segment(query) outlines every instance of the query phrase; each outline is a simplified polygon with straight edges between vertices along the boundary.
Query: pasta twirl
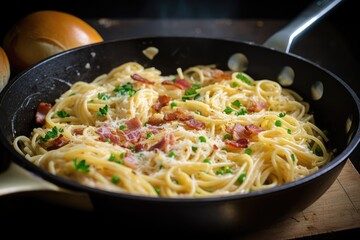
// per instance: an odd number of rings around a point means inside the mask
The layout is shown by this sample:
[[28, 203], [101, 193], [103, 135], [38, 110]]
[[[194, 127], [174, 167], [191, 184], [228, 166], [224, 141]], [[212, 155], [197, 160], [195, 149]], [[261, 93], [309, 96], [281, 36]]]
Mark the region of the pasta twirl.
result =
[[314, 124], [313, 116], [308, 113], [309, 107], [298, 94], [283, 88], [276, 82], [268, 80], [255, 80], [245, 73], [237, 72], [225, 72], [212, 66], [194, 66], [184, 71], [177, 69], [177, 74], [172, 76], [162, 76], [160, 71], [154, 68], [146, 68], [134, 62], [128, 62], [114, 69], [109, 73], [100, 76], [90, 83], [77, 82], [55, 102], [54, 106], [45, 111], [41, 120], [42, 107], [38, 108], [37, 117], [42, 126], [33, 130], [30, 137], [18, 136], [13, 143], [15, 149], [33, 163], [56, 175], [64, 177], [89, 186], [111, 191], [150, 196], [173, 197], [207, 197], [232, 194], [243, 194], [254, 191], [272, 188], [301, 178], [316, 171], [332, 158], [325, 146], [328, 137]]

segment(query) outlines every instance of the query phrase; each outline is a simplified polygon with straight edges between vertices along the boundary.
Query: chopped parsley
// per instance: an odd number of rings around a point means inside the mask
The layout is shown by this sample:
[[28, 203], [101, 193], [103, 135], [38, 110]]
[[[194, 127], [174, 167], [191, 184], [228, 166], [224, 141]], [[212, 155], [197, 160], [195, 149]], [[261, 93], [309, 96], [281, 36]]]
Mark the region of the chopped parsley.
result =
[[291, 129], [287, 129], [287, 133], [290, 134], [292, 134], [292, 130]]
[[172, 158], [176, 157], [176, 154], [172, 151], [170, 151], [168, 155], [168, 156]]
[[294, 163], [296, 159], [294, 154], [291, 154], [291, 158]]
[[58, 137], [58, 133], [61, 132], [63, 132], [63, 129], [59, 129], [55, 126], [51, 129], [53, 130], [48, 131], [44, 137], [39, 138], [39, 141], [40, 143], [48, 141], [50, 139]]
[[118, 184], [120, 180], [118, 176], [114, 176], [111, 178], [111, 182], [115, 184]]
[[159, 194], [160, 196], [160, 188], [158, 187], [154, 187], [154, 189], [158, 196]]
[[238, 82], [234, 82], [236, 81], [232, 82], [232, 87], [234, 87], [234, 88], [239, 86]]
[[222, 111], [228, 115], [230, 114], [235, 110], [227, 106], [224, 110], [225, 111]]
[[146, 134], [146, 139], [147, 139], [151, 138], [153, 134], [150, 132]]
[[100, 110], [95, 113], [100, 116], [104, 116], [108, 113], [109, 107], [110, 106], [106, 105], [102, 108], [100, 108], [98, 109]]
[[243, 82], [249, 85], [251, 85], [251, 80], [242, 73], [238, 73], [236, 76], [236, 78], [237, 78]]
[[134, 89], [132, 84], [131, 83], [127, 83], [121, 86], [117, 86], [113, 91], [118, 95], [120, 95], [125, 96], [123, 95], [133, 96], [137, 91]]
[[195, 110], [195, 114], [200, 115], [201, 115], [201, 113], [198, 109], [196, 112]]
[[72, 93], [68, 96], [73, 96], [77, 94], [74, 92]]
[[109, 95], [111, 94], [99, 93], [98, 94], [98, 99], [101, 100], [109, 100], [111, 96]]
[[174, 102], [171, 102], [170, 106], [172, 107], [170, 108], [176, 107], [178, 105]]
[[280, 113], [277, 115], [281, 118], [286, 116], [286, 113]]
[[79, 162], [78, 161], [76, 157], [75, 159], [73, 159], [74, 166], [77, 171], [87, 173], [89, 172], [90, 164], [86, 164], [86, 160], [84, 159]]
[[231, 103], [233, 105], [239, 108], [242, 106], [239, 100], [235, 100], [235, 101]]
[[120, 125], [119, 128], [119, 130], [123, 130], [122, 131], [126, 129], [126, 126], [124, 125]]
[[246, 173], [244, 172], [242, 173], [241, 173], [236, 182], [236, 183], [240, 185], [241, 184], [245, 181], [246, 177]]
[[135, 146], [129, 146], [129, 149], [133, 152], [137, 151], [136, 150]]
[[111, 154], [109, 158], [109, 161], [115, 161], [115, 155], [113, 154]]
[[276, 119], [275, 124], [277, 127], [281, 127], [282, 125], [282, 124], [281, 120], [277, 120]]
[[202, 86], [198, 85], [200, 86], [195, 85], [195, 87], [187, 89], [185, 92], [183, 97], [182, 98], [183, 101], [190, 100], [195, 100], [199, 98], [200, 96], [201, 95], [197, 93], [196, 89], [198, 89]]
[[58, 117], [63, 118], [71, 116], [65, 111], [61, 110], [60, 111], [56, 111], [58, 112], [56, 113]]
[[315, 150], [315, 154], [318, 156], [323, 156], [323, 152], [321, 148], [322, 147], [317, 146]]
[[206, 158], [202, 161], [205, 163], [209, 163], [210, 164], [211, 163], [209, 158]]
[[121, 152], [123, 153], [120, 153], [119, 157], [121, 158], [121, 159], [125, 157], [125, 152]]
[[193, 84], [192, 83], [192, 87], [196, 90], [197, 89], [199, 89], [203, 86], [200, 84], [195, 84], [197, 83]]
[[204, 136], [199, 136], [200, 143], [201, 142], [206, 143], [207, 140], [206, 139]]
[[246, 109], [242, 108], [241, 110], [235, 113], [236, 116], [245, 115], [248, 113]]
[[196, 152], [198, 148], [199, 147], [193, 146], [192, 147], [192, 151]]
[[105, 142], [111, 143], [111, 139], [109, 138], [107, 138], [106, 137]]
[[232, 136], [229, 134], [225, 134], [223, 138], [225, 140], [231, 140]]

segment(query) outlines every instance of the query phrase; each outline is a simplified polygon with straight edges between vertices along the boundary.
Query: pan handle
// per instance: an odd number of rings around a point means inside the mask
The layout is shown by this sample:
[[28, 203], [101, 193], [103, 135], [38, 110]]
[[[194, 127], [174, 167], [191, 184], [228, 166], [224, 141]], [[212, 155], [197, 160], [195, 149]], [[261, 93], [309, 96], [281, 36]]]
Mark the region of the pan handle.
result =
[[70, 191], [59, 187], [36, 176], [27, 171], [16, 164], [11, 161], [4, 172], [0, 172], [0, 197], [7, 195], [19, 193], [29, 193], [33, 197], [38, 198], [42, 200], [63, 206], [74, 208], [76, 209], [89, 211], [93, 210], [93, 206], [90, 197], [86, 193]]
[[263, 45], [267, 47], [276, 49], [283, 52], [288, 53], [291, 47], [293, 42], [301, 33], [326, 14], [337, 6], [343, 0], [316, 0], [301, 13], [301, 14], [282, 29], [270, 37]]

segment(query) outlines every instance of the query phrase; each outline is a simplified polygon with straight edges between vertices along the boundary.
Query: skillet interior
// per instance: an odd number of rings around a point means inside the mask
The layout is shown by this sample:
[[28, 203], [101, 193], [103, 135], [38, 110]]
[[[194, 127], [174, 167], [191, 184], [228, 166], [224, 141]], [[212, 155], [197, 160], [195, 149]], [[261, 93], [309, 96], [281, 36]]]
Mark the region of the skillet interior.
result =
[[[1, 114], [0, 125], [2, 143], [15, 157], [15, 161], [24, 167], [48, 180], [66, 188], [87, 191], [91, 196], [97, 210], [104, 212], [118, 208], [125, 212], [124, 206], [131, 206], [143, 213], [151, 214], [155, 212], [166, 218], [172, 215], [177, 215], [191, 225], [205, 224], [207, 227], [244, 229], [255, 223], [265, 223], [272, 219], [288, 216], [308, 206], [324, 193], [337, 177], [347, 157], [359, 141], [360, 133], [359, 126], [359, 100], [351, 89], [342, 81], [328, 72], [300, 58], [264, 48], [243, 43], [222, 40], [193, 38], [164, 37], [158, 38], [135, 39], [101, 43], [61, 53], [38, 64], [16, 77], [0, 95], [0, 110]], [[315, 112], [317, 125], [329, 131], [331, 142], [329, 148], [336, 148], [338, 157], [317, 173], [302, 180], [268, 191], [252, 193], [245, 196], [234, 196], [210, 199], [158, 199], [110, 193], [80, 185], [52, 175], [27, 161], [13, 150], [11, 143], [15, 135], [29, 135], [34, 126], [34, 110], [40, 101], [52, 102], [69, 88], [69, 84], [78, 81], [91, 81], [97, 76], [108, 72], [113, 68], [125, 62], [135, 61], [147, 67], [155, 67], [161, 70], [163, 75], [174, 74], [177, 67], [185, 68], [200, 64], [215, 64], [221, 69], [227, 69], [227, 61], [231, 55], [239, 52], [245, 54], [249, 61], [248, 74], [256, 79], [276, 79], [284, 66], [291, 66], [295, 73], [294, 84], [289, 87], [299, 93], [311, 105], [311, 111]], [[323, 82], [324, 92], [321, 100], [313, 101], [311, 97], [311, 86], [317, 81]], [[147, 46], [156, 46], [160, 51], [152, 61], [145, 57], [142, 52]], [[345, 131], [347, 119], [352, 119], [349, 131]], [[293, 202], [291, 206], [286, 206], [289, 201]]]

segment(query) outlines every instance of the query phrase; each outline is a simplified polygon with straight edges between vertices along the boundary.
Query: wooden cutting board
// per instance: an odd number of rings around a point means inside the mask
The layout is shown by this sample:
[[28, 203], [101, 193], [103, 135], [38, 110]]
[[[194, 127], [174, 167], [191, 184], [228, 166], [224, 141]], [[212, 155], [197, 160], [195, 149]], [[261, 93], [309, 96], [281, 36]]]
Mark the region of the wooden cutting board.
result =
[[350, 161], [348, 160], [338, 178], [325, 194], [309, 207], [300, 213], [292, 217], [263, 230], [252, 233], [246, 236], [245, 239], [292, 239], [301, 237], [312, 236], [349, 229], [360, 228], [360, 175]]

